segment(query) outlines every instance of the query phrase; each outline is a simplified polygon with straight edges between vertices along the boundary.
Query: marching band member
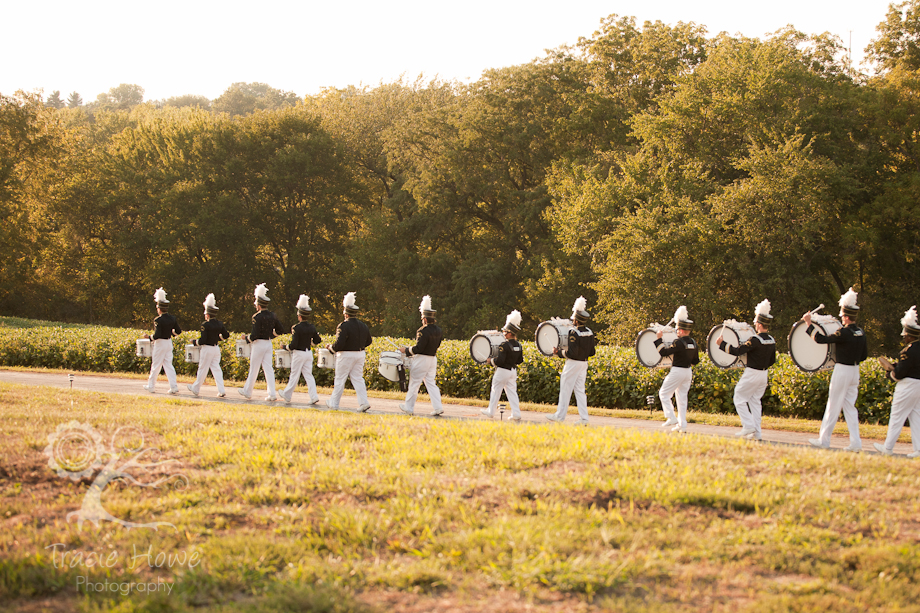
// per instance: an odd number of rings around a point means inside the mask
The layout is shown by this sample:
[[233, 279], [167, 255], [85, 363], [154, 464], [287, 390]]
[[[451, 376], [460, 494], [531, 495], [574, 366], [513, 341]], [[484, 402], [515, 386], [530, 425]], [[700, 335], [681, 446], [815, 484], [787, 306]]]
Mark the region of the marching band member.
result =
[[840, 315], [844, 326], [830, 335], [821, 334], [812, 323], [812, 312], [807, 312], [802, 318], [808, 326], [806, 331], [817, 344], [836, 344], [836, 361], [830, 381], [829, 395], [818, 439], [809, 439], [810, 445], [821, 448], [829, 448], [832, 433], [842, 409], [845, 417], [850, 436], [850, 444], [844, 450], [854, 452], [861, 452], [861, 443], [858, 416], [855, 404], [858, 394], [860, 374], [858, 365], [868, 357], [865, 332], [855, 324], [860, 308], [856, 305], [857, 294], [852, 288], [840, 298]]
[[200, 347], [200, 354], [196, 382], [186, 386], [193, 395], [198, 396], [209, 370], [213, 375], [218, 391], [218, 397], [225, 398], [225, 389], [220, 365], [221, 351], [218, 342], [230, 338], [229, 333], [222, 322], [216, 319], [218, 309], [214, 294], [210, 292], [203, 303], [205, 320], [201, 325], [201, 335], [199, 339], [193, 339], [192, 344]]
[[332, 409], [338, 409], [346, 379], [350, 379], [358, 398], [359, 403], [358, 412], [365, 412], [370, 408], [363, 373], [366, 356], [365, 349], [372, 343], [372, 337], [366, 324], [357, 318], [359, 307], [355, 305], [356, 292], [349, 292], [344, 297], [343, 304], [345, 320], [337, 326], [334, 342], [326, 347], [335, 353], [335, 372], [333, 393], [325, 405]]
[[560, 351], [557, 346], [552, 353], [566, 359], [560, 379], [560, 388], [557, 412], [546, 417], [549, 421], [564, 422], [571, 398], [574, 391], [580, 419], [575, 425], [588, 425], [587, 400], [585, 386], [588, 365], [586, 360], [595, 354], [595, 337], [593, 332], [585, 325], [591, 316], [586, 310], [587, 300], [582, 296], [574, 302], [571, 320], [576, 327], [568, 332], [568, 348]]
[[265, 376], [268, 392], [266, 400], [271, 401], [277, 400], [272, 359], [272, 346], [271, 339], [284, 333], [282, 325], [273, 312], [267, 309], [270, 300], [267, 296], [267, 289], [265, 284], [259, 284], [255, 289], [255, 298], [254, 305], [258, 311], [252, 317], [252, 330], [251, 334], [243, 336], [247, 343], [251, 343], [250, 367], [246, 383], [243, 389], [237, 391], [247, 399], [251, 399], [260, 366]]
[[874, 443], [876, 450], [885, 455], [891, 455], [906, 420], [910, 419], [911, 437], [914, 452], [907, 454], [909, 458], [920, 458], [920, 342], [920, 326], [917, 315], [916, 306], [912, 306], [901, 320], [902, 328], [902, 335], [907, 343], [900, 353], [898, 362], [888, 370], [888, 377], [897, 382], [893, 396], [887, 437], [884, 444]]
[[436, 325], [436, 311], [432, 309], [431, 297], [427, 295], [423, 297], [419, 308], [422, 322], [422, 327], [417, 330], [416, 343], [413, 348], [399, 347], [400, 352], [412, 358], [407, 395], [404, 403], [398, 405], [401, 410], [410, 415], [414, 414], [414, 407], [420, 386], [424, 382], [433, 407], [432, 416], [437, 416], [443, 413], [440, 391], [436, 384], [437, 361], [436, 353], [443, 339], [443, 334], [440, 327]]
[[[686, 413], [688, 404], [688, 394], [692, 381], [692, 367], [700, 362], [698, 345], [690, 336], [694, 322], [690, 320], [686, 306], [680, 306], [675, 313], [674, 319], [677, 325], [677, 339], [669, 346], [662, 341], [664, 330], [658, 331], [654, 343], [662, 357], [673, 356], [672, 366], [659, 391], [659, 396], [666, 419], [662, 427], [673, 426], [672, 431], [682, 433], [687, 431]], [[676, 395], [678, 413], [675, 415], [672, 399]]]
[[290, 344], [283, 347], [290, 350], [292, 354], [290, 377], [288, 384], [281, 394], [287, 404], [292, 401], [292, 394], [302, 374], [307, 384], [312, 406], [319, 402], [315, 381], [312, 374], [313, 360], [312, 346], [321, 344], [321, 339], [314, 325], [304, 320], [312, 310], [309, 305], [309, 297], [305, 295], [300, 295], [296, 308], [299, 323], [292, 327], [292, 339]]
[[720, 335], [716, 342], [722, 351], [735, 356], [747, 355], [746, 367], [735, 388], [733, 402], [742, 423], [742, 430], [735, 435], [754, 440], [761, 440], [762, 405], [761, 400], [768, 383], [768, 369], [776, 362], [776, 340], [767, 332], [773, 319], [770, 313], [771, 306], [769, 300], [764, 300], [755, 307], [755, 329], [757, 333], [738, 347], [729, 346]]
[[166, 298], [166, 291], [162, 287], [155, 291], [154, 297], [158, 316], [154, 319], [155, 329], [153, 336], [145, 333], [145, 338], [151, 339], [153, 344], [151, 369], [148, 383], [144, 387], [148, 392], [154, 393], [157, 378], [162, 368], [166, 375], [170, 387], [168, 394], [178, 394], [178, 387], [176, 377], [176, 372], [173, 366], [173, 348], [172, 337], [177, 336], [182, 332], [178, 324], [176, 317], [168, 313], [169, 302]]
[[522, 317], [520, 311], [514, 310], [507, 317], [503, 329], [505, 341], [499, 346], [497, 357], [487, 359], [495, 368], [492, 380], [489, 407], [480, 411], [483, 415], [490, 418], [494, 417], [502, 392], [506, 394], [512, 413], [511, 421], [520, 422], [521, 416], [517, 391], [517, 372], [516, 367], [523, 362], [523, 349], [516, 336], [521, 330], [521, 323]]

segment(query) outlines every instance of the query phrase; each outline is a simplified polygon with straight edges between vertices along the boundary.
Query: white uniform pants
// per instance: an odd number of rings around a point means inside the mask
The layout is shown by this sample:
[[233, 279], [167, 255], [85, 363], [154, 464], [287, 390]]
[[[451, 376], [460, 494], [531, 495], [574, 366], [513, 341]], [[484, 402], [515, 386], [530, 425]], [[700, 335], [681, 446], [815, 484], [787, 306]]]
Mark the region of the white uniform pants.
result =
[[159, 339], [153, 341], [152, 360], [150, 375], [147, 386], [150, 391], [154, 390], [157, 378], [161, 370], [165, 371], [170, 388], [173, 392], [178, 390], [176, 376], [176, 372], [173, 366], [173, 344], [171, 339]]
[[363, 376], [366, 355], [364, 351], [341, 351], [336, 353], [335, 366], [334, 388], [329, 403], [334, 407], [338, 407], [344, 390], [345, 380], [350, 379], [357, 396], [359, 405], [369, 404], [367, 396], [366, 385]]
[[920, 451], [920, 379], [906, 378], [897, 383], [893, 395], [891, 413], [885, 447], [888, 451], [893, 451], [895, 445], [906, 420], [909, 418], [910, 422], [912, 443], [914, 451]]
[[861, 448], [858, 417], [855, 405], [858, 394], [860, 374], [858, 365], [835, 364], [831, 378], [828, 399], [820, 430], [819, 438], [823, 447], [829, 446], [832, 433], [842, 409], [847, 424], [850, 436], [850, 447]]
[[299, 382], [301, 374], [306, 381], [311, 402], [318, 402], [319, 399], [316, 388], [315, 380], [312, 374], [313, 360], [313, 352], [310, 350], [292, 350], [292, 358], [289, 382], [283, 392], [284, 397], [292, 393]]
[[260, 367], [262, 368], [266, 380], [268, 392], [268, 400], [274, 400], [277, 398], [276, 394], [273, 365], [272, 361], [273, 357], [273, 348], [270, 340], [260, 339], [262, 340], [253, 340], [251, 344], [250, 367], [246, 383], [243, 389], [244, 395], [248, 397], [252, 395]]
[[225, 391], [220, 363], [221, 357], [221, 351], [220, 346], [200, 345], [200, 355], [196, 381], [192, 385], [192, 389], [193, 393], [198, 394], [207, 376], [209, 369], [213, 376], [219, 393], [224, 395]]
[[519, 419], [521, 416], [517, 391], [517, 373], [516, 369], [508, 369], [496, 367], [493, 376], [492, 381], [490, 398], [488, 410], [491, 417], [496, 414], [502, 391], [506, 394], [512, 413], [512, 418]]
[[563, 421], [567, 415], [571, 397], [574, 392], [579, 415], [582, 420], [588, 420], [587, 402], [585, 386], [588, 365], [587, 361], [582, 361], [566, 359], [560, 380], [560, 389], [556, 417]]
[[743, 428], [753, 429], [756, 435], [761, 436], [762, 406], [762, 398], [768, 383], [768, 371], [749, 368], [745, 369], [735, 388], [733, 401], [737, 412], [741, 420]]
[[433, 413], [439, 413], [443, 411], [440, 392], [436, 384], [437, 360], [436, 356], [416, 355], [412, 357], [408, 387], [405, 405], [407, 412], [413, 412], [420, 386], [424, 381], [433, 409]]
[[[670, 371], [664, 380], [659, 392], [659, 396], [665, 416], [669, 421], [677, 418], [679, 427], [683, 430], [687, 428], [686, 414], [688, 403], [688, 394], [692, 381], [692, 369], [688, 367], [671, 367]], [[672, 398], [676, 393], [676, 399], [678, 412], [675, 416]]]

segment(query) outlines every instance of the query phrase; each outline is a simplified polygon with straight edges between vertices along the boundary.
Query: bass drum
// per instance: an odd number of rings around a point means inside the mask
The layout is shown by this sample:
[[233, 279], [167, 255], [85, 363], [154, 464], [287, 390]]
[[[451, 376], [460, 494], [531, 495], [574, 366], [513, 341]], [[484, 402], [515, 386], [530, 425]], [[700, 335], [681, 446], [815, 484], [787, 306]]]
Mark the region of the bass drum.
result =
[[184, 355], [186, 363], [200, 363], [200, 347], [196, 345], [190, 344], [186, 344], [184, 348]]
[[564, 320], [557, 317], [552, 320], [543, 322], [536, 328], [535, 340], [538, 351], [546, 356], [554, 356], [553, 350], [557, 347], [560, 351], [568, 348], [568, 333], [577, 327], [569, 320]]
[[[673, 356], [662, 357], [654, 343], [657, 337], [657, 332], [650, 328], [642, 331], [638, 334], [635, 343], [635, 348], [637, 357], [640, 364], [649, 368], [666, 368], [672, 366]], [[670, 330], [666, 330], [661, 339], [667, 344], [672, 343], [677, 337], [676, 331]]]
[[[836, 362], [835, 357], [835, 344], [820, 344], [816, 342], [806, 333], [808, 326], [804, 321], [799, 321], [792, 328], [788, 337], [788, 343], [790, 356], [797, 367], [804, 372], [816, 372], [833, 368]], [[842, 324], [831, 316], [825, 321], [817, 321], [813, 320], [813, 324], [818, 331], [825, 335], [831, 335], [841, 328]]]
[[403, 354], [399, 351], [381, 351], [378, 362], [378, 372], [386, 379], [392, 382], [399, 383], [400, 379], [399, 373], [400, 367], [404, 367]]
[[335, 353], [324, 347], [317, 350], [317, 367], [324, 369], [335, 369]]
[[491, 358], [497, 357], [499, 346], [505, 341], [504, 334], [499, 331], [492, 330], [490, 331], [480, 331], [470, 340], [470, 354], [473, 360], [479, 364], [484, 364]]
[[278, 348], [274, 352], [274, 367], [278, 369], [291, 369], [292, 363], [292, 353], [290, 350]]
[[712, 328], [707, 338], [707, 352], [712, 362], [718, 367], [724, 369], [738, 368], [746, 366], [747, 355], [735, 356], [721, 350], [716, 342], [720, 335], [727, 344], [733, 347], [737, 347], [744, 343], [754, 335], [755, 331], [746, 324], [738, 325], [731, 325], [726, 322]]

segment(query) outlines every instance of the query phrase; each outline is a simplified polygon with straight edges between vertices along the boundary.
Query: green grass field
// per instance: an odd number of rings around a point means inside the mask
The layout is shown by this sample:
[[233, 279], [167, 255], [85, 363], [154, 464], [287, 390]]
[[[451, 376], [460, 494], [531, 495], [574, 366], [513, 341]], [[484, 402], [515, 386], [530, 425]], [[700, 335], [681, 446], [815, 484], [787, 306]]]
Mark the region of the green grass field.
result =
[[[597, 611], [920, 611], [920, 479], [915, 462], [869, 455], [830, 453], [689, 435], [685, 437], [605, 428], [584, 429], [437, 420], [253, 406], [228, 406], [171, 399], [82, 393], [67, 391], [0, 384], [2, 455], [0, 462], [0, 600], [20, 611]], [[172, 463], [130, 474], [141, 483], [179, 474], [155, 490], [127, 480], [108, 483], [99, 499], [110, 517], [133, 522], [169, 522], [173, 527], [128, 529], [112, 521], [79, 525], [66, 514], [85, 508], [102, 465], [121, 466], [136, 454], [140, 435]], [[77, 481], [55, 474], [44, 451], [60, 426], [75, 421], [99, 435], [93, 455], [103, 462]], [[87, 466], [71, 448], [70, 475]]]

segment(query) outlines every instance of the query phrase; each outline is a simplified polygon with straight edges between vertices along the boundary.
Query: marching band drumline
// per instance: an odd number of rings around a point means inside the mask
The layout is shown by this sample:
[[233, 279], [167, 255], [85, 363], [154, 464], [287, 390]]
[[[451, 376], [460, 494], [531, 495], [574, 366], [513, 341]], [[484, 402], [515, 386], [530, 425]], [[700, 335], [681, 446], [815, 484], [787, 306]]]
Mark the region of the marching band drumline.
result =
[[[859, 313], [856, 293], [852, 288], [840, 297], [840, 319], [818, 313], [825, 305], [807, 313], [793, 325], [788, 337], [789, 353], [798, 369], [810, 373], [832, 369], [828, 400], [818, 439], [808, 440], [815, 447], [828, 448], [832, 429], [843, 411], [851, 435], [847, 451], [861, 451], [855, 403], [859, 384], [859, 363], [868, 358], [865, 332], [855, 324]], [[360, 413], [370, 409], [364, 378], [365, 350], [373, 342], [369, 329], [357, 316], [356, 293], [350, 291], [343, 300], [344, 321], [337, 326], [334, 343], [322, 347], [317, 328], [305, 320], [311, 311], [308, 295], [301, 295], [296, 305], [298, 321], [291, 329], [292, 341], [274, 352], [274, 367], [290, 369], [290, 381], [280, 395], [288, 404], [301, 377], [305, 378], [312, 406], [320, 402], [312, 373], [313, 347], [317, 348], [317, 367], [336, 370], [332, 395], [325, 405], [337, 409], [347, 378], [357, 392]], [[745, 368], [732, 398], [743, 425], [737, 436], [761, 441], [761, 400], [768, 383], [768, 370], [776, 361], [776, 340], [768, 333], [773, 321], [770, 302], [764, 299], [755, 309], [754, 326], [731, 319], [712, 327], [706, 339], [706, 352], [713, 364], [722, 369]], [[662, 426], [682, 434], [687, 431], [686, 413], [693, 366], [699, 363], [699, 347], [691, 335], [694, 323], [683, 305], [666, 325], [654, 323], [637, 335], [634, 345], [638, 361], [645, 367], [670, 369], [658, 393], [666, 419]], [[557, 411], [545, 418], [558, 423], [565, 420], [573, 393], [579, 413], [578, 425], [588, 424], [585, 385], [588, 359], [595, 354], [596, 339], [587, 324], [591, 319], [584, 296], [577, 299], [568, 320], [556, 317], [538, 324], [535, 335], [536, 349], [543, 355], [564, 358]], [[444, 413], [436, 381], [437, 351], [443, 339], [429, 295], [418, 306], [422, 321], [413, 347], [398, 346], [380, 353], [378, 371], [408, 394], [400, 409], [411, 416], [421, 383], [425, 383], [435, 416]], [[920, 329], [915, 305], [900, 319], [906, 344], [894, 366], [884, 358], [878, 359], [896, 385], [888, 436], [884, 445], [874, 444], [879, 452], [890, 454], [905, 422], [910, 421], [914, 451], [910, 457], [920, 457]], [[521, 332], [521, 313], [514, 310], [500, 330], [479, 330], [470, 341], [470, 356], [477, 363], [495, 366], [489, 408], [481, 410], [484, 416], [492, 418], [503, 391], [511, 405], [513, 422], [521, 420], [517, 388], [517, 366], [523, 363], [523, 349], [516, 336]], [[268, 308], [267, 287], [256, 286], [252, 332], [236, 341], [236, 356], [250, 360], [249, 376], [239, 393], [250, 400], [260, 367], [265, 374], [270, 402], [276, 399], [271, 339], [283, 334], [282, 324]], [[160, 287], [154, 295], [157, 311], [154, 334], [137, 340], [137, 355], [153, 360], [146, 390], [153, 393], [159, 372], [166, 371], [170, 395], [179, 393], [172, 361], [172, 337], [182, 334], [176, 318], [169, 313], [165, 290]], [[216, 317], [218, 310], [213, 293], [207, 296], [200, 338], [185, 346], [185, 361], [198, 363], [198, 377], [188, 388], [196, 397], [209, 371], [215, 379], [219, 397], [225, 397], [218, 342], [231, 336]]]

